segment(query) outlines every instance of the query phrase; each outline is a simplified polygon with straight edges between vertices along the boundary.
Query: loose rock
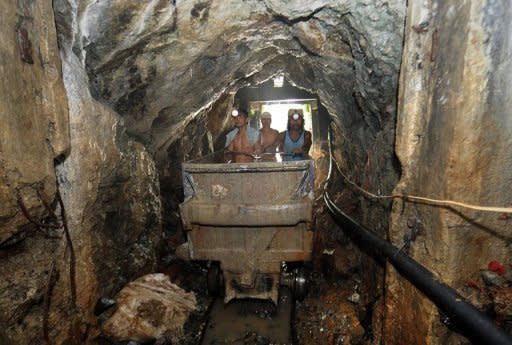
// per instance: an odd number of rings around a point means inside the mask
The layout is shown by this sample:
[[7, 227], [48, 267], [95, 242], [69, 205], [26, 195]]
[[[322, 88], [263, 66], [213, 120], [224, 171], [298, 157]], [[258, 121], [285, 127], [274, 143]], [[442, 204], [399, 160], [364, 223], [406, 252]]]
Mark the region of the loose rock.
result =
[[172, 343], [178, 343], [183, 335], [183, 327], [190, 314], [197, 309], [195, 294], [186, 292], [176, 285], [172, 283], [166, 275], [157, 273], [144, 276], [130, 283], [122, 289], [117, 298], [118, 308], [112, 316], [103, 326], [103, 334], [116, 341], [130, 340], [144, 342], [168, 336]]

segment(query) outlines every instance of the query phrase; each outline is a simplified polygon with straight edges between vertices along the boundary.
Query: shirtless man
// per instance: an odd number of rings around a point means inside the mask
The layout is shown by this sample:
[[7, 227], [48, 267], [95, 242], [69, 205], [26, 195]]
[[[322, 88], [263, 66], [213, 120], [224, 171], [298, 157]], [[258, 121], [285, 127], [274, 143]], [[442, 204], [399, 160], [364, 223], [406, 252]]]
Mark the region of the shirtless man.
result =
[[234, 121], [235, 128], [226, 135], [226, 145], [225, 150], [228, 151], [226, 155], [226, 159], [237, 163], [244, 162], [253, 162], [254, 156], [261, 154], [260, 134], [258, 130], [248, 126], [248, 113], [244, 110], [234, 110], [232, 114]]
[[260, 117], [261, 119], [262, 128], [260, 129], [261, 139], [262, 153], [275, 153], [278, 143], [279, 132], [277, 130], [270, 128], [272, 115], [268, 112], [263, 112]]
[[284, 151], [286, 161], [287, 160], [299, 160], [303, 159], [303, 156], [307, 156], [312, 144], [312, 139], [311, 132], [304, 130], [304, 121], [303, 114], [301, 109], [290, 109], [288, 117], [288, 127], [287, 131], [281, 132], [279, 135], [279, 143], [280, 151]]

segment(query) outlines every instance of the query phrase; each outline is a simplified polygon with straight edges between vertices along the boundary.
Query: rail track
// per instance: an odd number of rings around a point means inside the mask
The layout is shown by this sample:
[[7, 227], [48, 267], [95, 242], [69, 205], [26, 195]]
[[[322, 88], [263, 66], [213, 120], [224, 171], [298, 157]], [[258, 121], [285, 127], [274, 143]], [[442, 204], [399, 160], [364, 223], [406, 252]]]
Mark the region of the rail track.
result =
[[294, 306], [294, 301], [291, 293], [288, 288], [281, 288], [279, 292], [279, 302], [277, 306], [271, 300], [245, 299], [232, 300], [226, 305], [222, 298], [218, 297], [213, 302], [208, 315], [208, 320], [201, 339], [201, 345], [290, 345], [294, 343], [292, 322]]

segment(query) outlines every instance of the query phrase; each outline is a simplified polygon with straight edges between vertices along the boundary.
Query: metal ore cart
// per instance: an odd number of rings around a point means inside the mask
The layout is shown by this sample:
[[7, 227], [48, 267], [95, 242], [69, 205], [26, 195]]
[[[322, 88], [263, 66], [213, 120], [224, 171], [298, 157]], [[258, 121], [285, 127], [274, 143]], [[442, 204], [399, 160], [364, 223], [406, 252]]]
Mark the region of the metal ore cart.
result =
[[312, 159], [285, 161], [279, 154], [265, 155], [261, 160], [249, 163], [224, 163], [220, 154], [213, 154], [199, 159], [183, 163], [184, 202], [179, 207], [187, 239], [188, 254], [191, 260], [206, 260], [209, 264], [208, 291], [224, 293], [225, 303], [235, 298], [251, 298], [270, 299], [277, 304], [279, 285], [289, 285], [299, 299], [304, 296], [306, 279], [302, 269], [287, 270], [287, 264], [311, 261], [313, 237], [313, 223], [314, 181], [313, 177], [314, 163]]

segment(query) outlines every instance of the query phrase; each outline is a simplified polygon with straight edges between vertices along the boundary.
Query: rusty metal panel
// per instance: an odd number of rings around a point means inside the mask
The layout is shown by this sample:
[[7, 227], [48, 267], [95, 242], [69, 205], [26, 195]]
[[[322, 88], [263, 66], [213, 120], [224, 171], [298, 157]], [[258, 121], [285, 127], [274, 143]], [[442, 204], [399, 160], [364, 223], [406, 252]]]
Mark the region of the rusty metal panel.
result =
[[232, 270], [240, 271], [236, 269], [248, 265], [244, 259], [251, 262], [256, 262], [260, 264], [260, 269], [269, 264], [279, 263], [283, 261], [291, 262], [298, 261], [307, 261], [311, 259], [313, 233], [307, 229], [304, 223], [299, 226], [292, 227], [238, 228], [225, 228], [201, 226], [189, 232], [189, 239], [194, 245], [192, 259], [201, 260], [230, 261], [228, 265]]
[[212, 172], [195, 172], [185, 171], [186, 178], [189, 185], [192, 185], [191, 194], [196, 200], [229, 203], [280, 203], [290, 199], [296, 200], [307, 195], [311, 191], [309, 190], [305, 193], [300, 188], [304, 180], [309, 178], [309, 169], [305, 168], [297, 171], [246, 172], [238, 173]]
[[297, 200], [307, 196], [313, 198], [313, 160], [304, 160], [302, 161], [242, 163], [221, 164], [188, 162], [183, 164], [183, 174], [185, 195], [186, 199], [192, 197], [202, 201], [216, 201], [226, 203], [277, 203], [287, 200]]
[[312, 222], [312, 203], [307, 201], [291, 202], [284, 204], [244, 204], [210, 203], [191, 199], [180, 205], [181, 216], [185, 229], [190, 229], [193, 224], [213, 225], [224, 226], [245, 226], [294, 225], [303, 222]]

